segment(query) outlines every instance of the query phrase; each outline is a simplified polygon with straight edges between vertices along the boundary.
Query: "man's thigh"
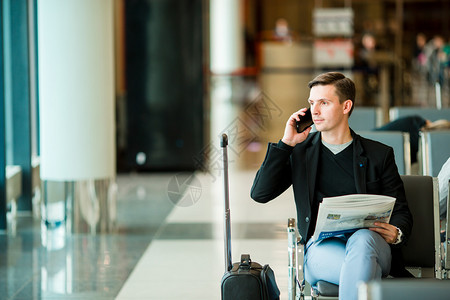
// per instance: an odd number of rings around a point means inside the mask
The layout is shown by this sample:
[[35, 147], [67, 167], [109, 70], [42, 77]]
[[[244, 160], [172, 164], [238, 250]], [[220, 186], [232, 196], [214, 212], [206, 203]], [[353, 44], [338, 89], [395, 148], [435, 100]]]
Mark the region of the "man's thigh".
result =
[[339, 284], [340, 271], [345, 257], [345, 251], [346, 241], [340, 238], [329, 238], [317, 243], [312, 243], [307, 249], [305, 255], [305, 278], [310, 284], [314, 285], [317, 281], [322, 280], [335, 284]]
[[368, 274], [372, 274], [379, 267], [381, 272], [380, 276], [387, 276], [390, 270], [391, 262], [391, 251], [390, 247], [384, 239], [377, 233], [364, 228], [355, 232], [348, 240], [346, 246], [346, 254], [349, 261], [345, 263], [351, 265], [347, 266], [353, 269], [357, 267]]

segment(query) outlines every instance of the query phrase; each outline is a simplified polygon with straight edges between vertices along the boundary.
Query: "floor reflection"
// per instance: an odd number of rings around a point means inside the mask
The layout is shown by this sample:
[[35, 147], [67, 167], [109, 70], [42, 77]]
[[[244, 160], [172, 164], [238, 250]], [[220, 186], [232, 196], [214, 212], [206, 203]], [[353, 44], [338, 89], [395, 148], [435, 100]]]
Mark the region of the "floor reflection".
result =
[[41, 270], [41, 289], [42, 293], [68, 294], [72, 294], [72, 278], [73, 264], [72, 253], [67, 246], [67, 242], [70, 242], [70, 239], [66, 239], [66, 229], [64, 225], [53, 227], [49, 227], [44, 224], [41, 224], [41, 241], [43, 249], [42, 256], [43, 256]]
[[157, 233], [159, 227], [175, 205], [167, 197], [167, 184], [173, 175], [156, 174], [146, 175], [127, 174], [117, 176], [117, 182], [119, 188], [117, 206], [117, 233], [93, 234], [72, 234], [66, 227], [64, 222], [56, 224], [59, 226], [47, 226], [30, 214], [25, 215], [20, 213], [15, 217], [8, 220], [8, 232], [0, 235], [0, 299], [28, 300], [33, 299], [89, 299], [113, 300], [148, 246]]

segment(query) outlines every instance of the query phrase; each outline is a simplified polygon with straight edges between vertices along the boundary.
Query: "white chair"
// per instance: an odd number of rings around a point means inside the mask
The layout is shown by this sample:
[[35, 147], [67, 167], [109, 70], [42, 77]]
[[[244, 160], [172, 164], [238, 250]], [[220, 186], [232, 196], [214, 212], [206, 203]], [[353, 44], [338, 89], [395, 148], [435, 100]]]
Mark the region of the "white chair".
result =
[[378, 120], [381, 120], [381, 109], [377, 107], [355, 107], [349, 119], [349, 126], [355, 131], [367, 131], [372, 130], [381, 125], [381, 122]]
[[411, 116], [414, 115], [418, 115], [425, 119], [432, 121], [435, 121], [440, 119], [444, 119], [449, 120], [450, 118], [450, 108], [437, 109], [437, 108], [412, 107], [411, 107], [392, 107], [389, 111], [389, 117], [391, 122], [401, 117]]
[[405, 299], [412, 300], [435, 299], [448, 299], [450, 294], [450, 284], [447, 280], [431, 279], [419, 279], [414, 278], [410, 279], [399, 279], [376, 281], [360, 285], [358, 289], [358, 300], [392, 300]]
[[405, 132], [397, 131], [361, 131], [357, 133], [362, 136], [382, 143], [392, 147], [394, 150], [394, 154], [396, 163], [398, 170], [401, 175], [411, 175], [411, 156], [410, 137], [409, 133]]
[[445, 163], [450, 155], [450, 130], [435, 130], [431, 131], [424, 131], [420, 133], [419, 151], [419, 155], [420, 165], [422, 169], [422, 175], [427, 175], [436, 177], [444, 163]]

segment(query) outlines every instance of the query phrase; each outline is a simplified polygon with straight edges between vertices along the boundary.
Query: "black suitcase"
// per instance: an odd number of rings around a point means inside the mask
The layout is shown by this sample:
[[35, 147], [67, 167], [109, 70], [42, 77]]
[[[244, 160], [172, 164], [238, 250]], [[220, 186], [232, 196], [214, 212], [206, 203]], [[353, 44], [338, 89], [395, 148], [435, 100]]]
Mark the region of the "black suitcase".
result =
[[223, 152], [224, 182], [225, 206], [225, 220], [224, 224], [225, 246], [225, 273], [222, 279], [221, 288], [222, 300], [275, 300], [279, 299], [280, 292], [277, 286], [273, 270], [267, 265], [262, 266], [258, 263], [251, 261], [249, 254], [242, 254], [240, 262], [232, 264], [231, 253], [231, 233], [230, 216], [229, 199], [228, 176], [228, 161], [227, 152], [228, 138], [226, 134], [222, 134], [221, 145]]

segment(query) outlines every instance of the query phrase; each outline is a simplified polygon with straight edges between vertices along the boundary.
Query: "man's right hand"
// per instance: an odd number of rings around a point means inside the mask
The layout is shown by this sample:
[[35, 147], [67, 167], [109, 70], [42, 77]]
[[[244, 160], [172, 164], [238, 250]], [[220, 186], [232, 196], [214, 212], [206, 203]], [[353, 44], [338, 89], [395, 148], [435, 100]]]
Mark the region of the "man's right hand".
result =
[[307, 128], [306, 130], [301, 133], [297, 133], [296, 125], [296, 121], [300, 121], [301, 117], [305, 115], [305, 110], [306, 112], [307, 108], [303, 108], [298, 111], [292, 114], [286, 124], [286, 125], [283, 138], [282, 137], [282, 142], [292, 147], [299, 143], [303, 142], [307, 137], [312, 127]]

